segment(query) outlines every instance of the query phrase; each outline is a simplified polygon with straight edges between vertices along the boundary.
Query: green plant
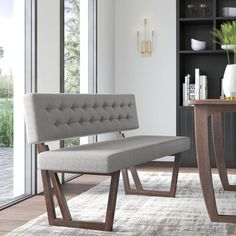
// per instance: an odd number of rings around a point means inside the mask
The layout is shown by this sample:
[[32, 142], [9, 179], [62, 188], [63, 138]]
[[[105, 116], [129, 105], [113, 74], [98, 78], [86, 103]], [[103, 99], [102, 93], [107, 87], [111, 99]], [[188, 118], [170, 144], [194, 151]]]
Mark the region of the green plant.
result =
[[0, 147], [12, 147], [13, 145], [13, 105], [12, 100], [6, 98], [4, 99], [0, 99]]
[[11, 73], [10, 75], [1, 75], [0, 73], [0, 98], [12, 98], [13, 96], [13, 81]]
[[4, 57], [4, 51], [3, 47], [0, 46], [0, 59]]
[[[231, 21], [233, 22], [226, 22], [222, 24], [221, 23], [220, 29], [214, 29], [213, 34], [216, 40], [216, 42], [222, 45], [235, 45], [234, 52], [234, 64], [236, 64], [236, 21]], [[229, 65], [230, 63], [229, 50], [226, 48], [227, 58]]]
[[68, 147], [79, 146], [80, 144], [80, 138], [68, 138], [70, 139], [65, 139], [64, 142], [64, 147]]

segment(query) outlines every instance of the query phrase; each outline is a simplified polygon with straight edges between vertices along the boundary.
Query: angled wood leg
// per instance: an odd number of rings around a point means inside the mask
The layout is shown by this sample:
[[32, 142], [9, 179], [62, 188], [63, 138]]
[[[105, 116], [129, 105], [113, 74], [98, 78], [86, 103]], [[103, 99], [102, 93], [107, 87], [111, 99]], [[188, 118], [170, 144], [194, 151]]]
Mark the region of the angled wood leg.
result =
[[110, 187], [109, 194], [108, 204], [107, 208], [106, 217], [105, 226], [104, 230], [107, 231], [112, 231], [113, 227], [113, 226], [115, 211], [117, 196], [119, 183], [120, 171], [116, 172], [117, 173], [112, 174]]
[[126, 169], [122, 169], [122, 174], [124, 186], [125, 194], [129, 194], [128, 193], [131, 187], [130, 186], [129, 178], [128, 174], [128, 170]]
[[148, 190], [144, 189], [142, 185], [136, 169], [135, 167], [130, 167], [130, 170], [134, 181], [135, 187], [134, 189], [131, 188], [127, 169], [123, 169], [122, 172], [123, 179], [125, 192], [127, 194], [134, 194], [141, 195], [154, 196], [171, 197], [175, 197], [177, 185], [178, 176], [180, 160], [180, 154], [176, 154], [175, 157], [175, 159], [173, 165], [172, 179], [171, 182], [170, 191], [166, 191]]
[[201, 184], [205, 203], [210, 219], [215, 222], [229, 222], [236, 223], [236, 216], [230, 215], [219, 215], [217, 209], [214, 190], [213, 185], [211, 168], [210, 163], [209, 151], [208, 130], [208, 112], [207, 108], [203, 107], [195, 107], [194, 110], [195, 127], [195, 131], [196, 151], [198, 164], [200, 179]]
[[62, 216], [64, 220], [72, 220], [70, 212], [64, 195], [62, 191], [61, 186], [57, 173], [53, 172], [54, 171], [49, 171], [49, 173], [52, 183], [54, 191], [55, 194], [58, 202], [58, 204], [60, 208]]
[[[120, 170], [111, 174], [111, 181], [108, 200], [107, 210], [106, 215], [105, 222], [100, 222], [78, 221], [73, 221], [70, 214], [69, 209], [67, 205], [66, 200], [62, 191], [60, 183], [57, 175], [55, 172], [46, 170], [41, 170], [43, 182], [45, 197], [49, 223], [50, 225], [70, 227], [90, 229], [107, 231], [111, 231], [113, 227], [114, 217], [118, 190]], [[54, 192], [57, 198], [62, 215], [63, 219], [56, 217], [55, 208], [53, 198], [53, 194], [51, 185], [51, 180], [54, 186]]]
[[142, 191], [143, 189], [141, 182], [136, 169], [135, 167], [130, 167], [130, 171], [132, 175], [136, 189]]
[[53, 224], [53, 220], [56, 219], [55, 207], [53, 198], [53, 194], [51, 186], [50, 177], [49, 172], [46, 170], [41, 170], [42, 179], [44, 190], [45, 200], [47, 212], [49, 225], [51, 225]]
[[224, 190], [231, 191], [236, 191], [236, 185], [230, 185], [228, 180], [227, 171], [225, 164], [225, 161], [223, 155], [223, 141], [222, 122], [222, 115], [221, 113], [217, 113], [211, 116], [212, 126], [212, 133], [214, 152], [215, 158], [218, 170], [222, 185]]
[[170, 193], [170, 197], [175, 197], [177, 186], [178, 177], [179, 171], [180, 162], [181, 158], [180, 154], [177, 154], [176, 153], [174, 162], [173, 167], [172, 178], [171, 182]]

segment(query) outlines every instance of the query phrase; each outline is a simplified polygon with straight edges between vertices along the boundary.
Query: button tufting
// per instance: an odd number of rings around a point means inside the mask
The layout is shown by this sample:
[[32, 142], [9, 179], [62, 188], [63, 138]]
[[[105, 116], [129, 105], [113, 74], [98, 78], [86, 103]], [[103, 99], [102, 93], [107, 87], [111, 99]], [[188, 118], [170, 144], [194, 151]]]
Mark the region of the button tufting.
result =
[[54, 126], [58, 127], [60, 125], [59, 121], [56, 121], [54, 124]]
[[[136, 127], [137, 125], [135, 102], [131, 96], [117, 96], [113, 95], [105, 96], [99, 96], [81, 95], [76, 95], [56, 95], [47, 99], [43, 98], [37, 106], [37, 111], [41, 115], [38, 119], [44, 119], [45, 128], [38, 131], [42, 137], [45, 131], [45, 135], [45, 140], [50, 139], [53, 137], [58, 138], [60, 135], [64, 137], [68, 136], [69, 137], [75, 135], [85, 135], [95, 132], [112, 132], [117, 130]], [[47, 126], [51, 128], [54, 133], [55, 134], [51, 135], [51, 130], [46, 128]]]
[[62, 104], [60, 104], [58, 108], [60, 110], [64, 109], [63, 108]]

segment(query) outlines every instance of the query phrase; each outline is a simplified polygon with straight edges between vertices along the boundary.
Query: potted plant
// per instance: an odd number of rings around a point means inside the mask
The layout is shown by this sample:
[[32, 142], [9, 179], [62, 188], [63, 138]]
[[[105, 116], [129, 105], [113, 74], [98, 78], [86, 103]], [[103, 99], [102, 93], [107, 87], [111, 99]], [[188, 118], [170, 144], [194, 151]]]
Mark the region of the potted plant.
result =
[[[221, 25], [220, 29], [215, 29], [213, 32], [214, 37], [215, 35], [216, 40], [221, 46], [222, 49], [226, 50], [228, 64], [226, 67], [223, 80], [223, 88], [226, 98], [231, 98], [236, 97], [236, 21], [231, 21], [233, 22], [226, 22]], [[231, 63], [229, 53], [229, 51], [233, 51], [234, 53], [234, 61], [232, 65]]]

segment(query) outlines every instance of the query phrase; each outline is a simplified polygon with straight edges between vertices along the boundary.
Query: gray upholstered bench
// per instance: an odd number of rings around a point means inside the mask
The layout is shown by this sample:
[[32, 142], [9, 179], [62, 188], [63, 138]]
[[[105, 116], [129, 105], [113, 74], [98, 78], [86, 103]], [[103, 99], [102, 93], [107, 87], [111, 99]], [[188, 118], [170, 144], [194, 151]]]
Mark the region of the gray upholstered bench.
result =
[[[128, 194], [139, 194], [161, 196], [175, 196], [179, 165], [180, 153], [189, 149], [190, 145], [190, 140], [186, 137], [164, 136], [136, 136], [124, 138], [121, 131], [139, 128], [134, 95], [96, 95], [74, 94], [27, 94], [24, 99], [27, 134], [29, 143], [37, 144], [38, 152], [38, 166], [41, 170], [44, 188], [49, 224], [53, 225], [95, 229], [111, 231], [113, 226], [114, 217], [120, 170], [122, 170], [125, 192]], [[73, 221], [70, 214], [65, 198], [62, 192], [57, 172], [68, 173], [85, 173], [111, 176], [111, 181], [106, 218], [105, 222], [93, 222]], [[145, 190], [142, 186], [136, 170], [135, 166], [141, 164], [169, 155], [174, 155], [175, 158], [170, 191], [163, 191]], [[71, 137], [76, 137], [100, 134], [109, 132], [119, 132], [121, 138], [114, 140], [78, 146], [79, 147], [64, 148], [50, 151], [45, 142], [65, 139]], [[53, 199], [52, 183], [55, 196], [56, 195], [62, 215], [62, 219], [56, 217]], [[131, 190], [127, 169], [130, 169], [135, 184], [135, 188]]]

